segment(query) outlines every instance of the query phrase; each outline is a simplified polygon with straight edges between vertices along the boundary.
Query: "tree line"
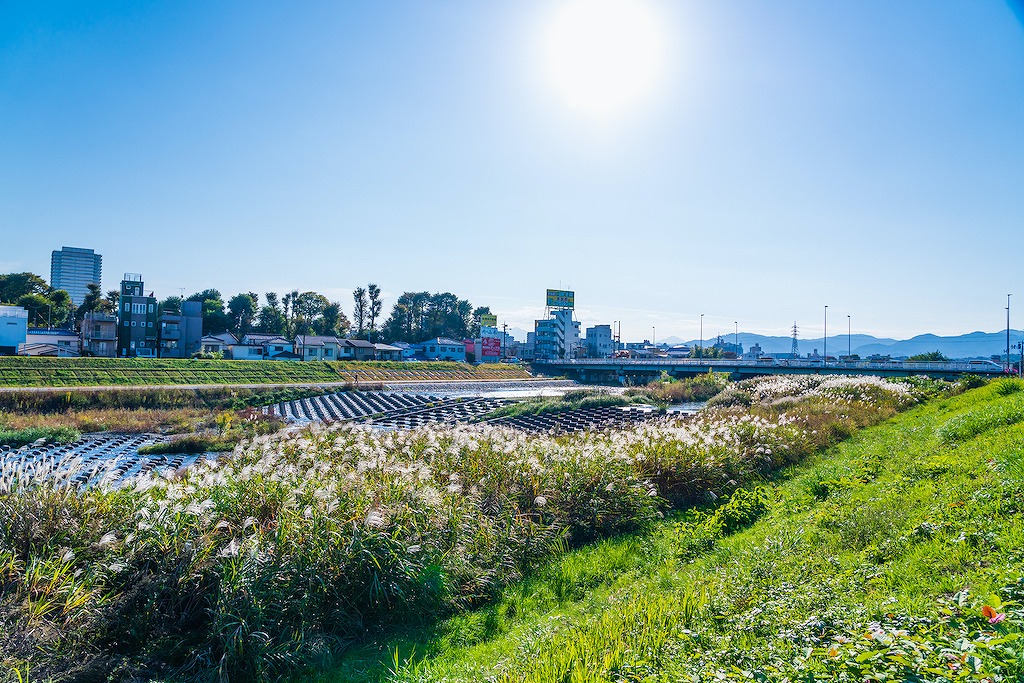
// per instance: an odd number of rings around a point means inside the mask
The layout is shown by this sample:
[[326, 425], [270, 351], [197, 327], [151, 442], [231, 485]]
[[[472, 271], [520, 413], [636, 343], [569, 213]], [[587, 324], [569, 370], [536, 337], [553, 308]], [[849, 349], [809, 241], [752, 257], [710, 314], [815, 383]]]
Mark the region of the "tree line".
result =
[[[250, 333], [279, 335], [290, 339], [297, 335], [319, 335], [348, 337], [380, 342], [417, 342], [436, 337], [447, 337], [458, 340], [479, 335], [479, 315], [491, 313], [489, 306], [473, 307], [469, 301], [449, 292], [404, 292], [394, 304], [388, 317], [382, 320], [384, 305], [379, 285], [371, 284], [354, 289], [350, 321], [341, 304], [315, 291], [267, 292], [262, 296], [253, 291], [238, 293], [225, 301], [219, 289], [209, 288], [185, 297], [171, 296], [159, 301], [159, 311], [180, 313], [182, 301], [201, 303], [204, 334], [232, 333], [239, 338]], [[87, 312], [114, 314], [118, 308], [119, 290], [103, 293], [99, 285], [91, 284], [82, 305], [76, 309], [66, 291], [52, 289], [42, 277], [31, 273], [0, 274], [0, 302], [25, 307], [29, 312], [30, 326], [62, 325], [81, 321]]]

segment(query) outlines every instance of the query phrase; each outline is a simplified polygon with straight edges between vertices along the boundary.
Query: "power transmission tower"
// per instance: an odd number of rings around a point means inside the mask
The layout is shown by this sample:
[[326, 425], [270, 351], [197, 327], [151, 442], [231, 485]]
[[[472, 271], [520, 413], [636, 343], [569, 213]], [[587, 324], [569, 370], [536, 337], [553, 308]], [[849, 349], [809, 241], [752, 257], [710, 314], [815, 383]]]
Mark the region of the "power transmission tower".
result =
[[791, 358], [799, 358], [798, 341], [798, 328], [795, 320], [792, 329], [792, 335]]

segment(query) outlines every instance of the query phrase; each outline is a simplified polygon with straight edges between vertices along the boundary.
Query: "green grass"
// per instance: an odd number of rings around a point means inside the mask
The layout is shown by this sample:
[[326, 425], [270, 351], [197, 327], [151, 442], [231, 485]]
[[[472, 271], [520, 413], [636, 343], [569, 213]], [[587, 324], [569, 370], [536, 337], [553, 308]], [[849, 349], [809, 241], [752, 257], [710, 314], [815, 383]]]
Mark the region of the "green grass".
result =
[[1024, 565], [1024, 423], [1003, 418], [1015, 414], [1019, 394], [1013, 384], [1004, 381], [954, 397], [938, 399], [869, 429], [791, 469], [779, 483], [734, 496], [723, 505], [669, 519], [642, 535], [626, 535], [572, 552], [549, 563], [532, 578], [509, 587], [493, 605], [417, 631], [412, 629], [353, 651], [336, 669], [305, 681], [495, 681], [499, 683], [573, 681], [1023, 681]]
[[36, 440], [43, 439], [51, 443], [68, 443], [78, 440], [82, 435], [76, 430], [65, 427], [34, 427], [22, 429], [5, 429], [0, 425], [0, 445], [5, 445], [13, 447], [18, 447], [35, 442]]
[[[574, 609], [616, 597], [620, 578], [640, 567], [627, 585], [648, 598], [672, 585], [673, 562], [681, 564], [675, 526], [587, 550], [536, 574], [537, 567], [572, 548], [618, 534], [652, 529], [663, 513], [728, 497], [729, 505], [685, 519], [702, 533], [691, 554], [700, 563], [727, 550], [733, 533], [775, 512], [777, 503], [755, 485], [867, 424], [878, 423], [918, 400], [906, 387], [870, 378], [811, 377], [795, 381], [762, 380], [744, 385], [749, 394], [766, 398], [748, 409], [727, 408], [690, 419], [606, 432], [533, 436], [507, 429], [471, 427], [384, 433], [338, 426], [318, 426], [255, 439], [218, 464], [117, 489], [55, 487], [14, 469], [0, 475], [0, 661], [30, 661], [37, 676], [77, 680], [125, 677], [270, 681], [319, 666], [357, 642], [373, 655], [356, 669], [381, 671], [380, 650], [371, 645], [393, 629], [431, 628], [442, 615], [458, 615], [482, 629], [448, 642], [497, 647], [527, 606], [499, 599], [507, 586], [546, 586], [538, 603]], [[684, 593], [666, 604], [633, 606], [628, 594], [599, 619], [606, 643], [621, 614], [660, 614], [671, 621], [677, 607], [700, 602]], [[542, 649], [523, 655], [538, 663], [571, 646], [556, 641], [548, 652], [543, 631], [515, 643], [533, 643]], [[643, 651], [658, 651], [674, 641], [675, 633], [651, 630]], [[469, 610], [494, 603], [490, 618]], [[587, 551], [608, 559], [596, 564], [585, 560]], [[605, 655], [595, 648], [591, 666]]]
[[589, 389], [582, 389], [568, 392], [560, 396], [548, 397], [534, 397], [525, 399], [497, 409], [480, 418], [481, 421], [505, 417], [511, 417], [568, 412], [587, 408], [621, 406], [644, 402], [640, 397], [629, 397], [604, 393], [599, 390]]
[[0, 387], [67, 387], [90, 386], [204, 384], [303, 384], [351, 382], [362, 383], [412, 381], [521, 379], [530, 377], [522, 368], [503, 364], [469, 365], [462, 363], [434, 362], [408, 363], [379, 361], [369, 362], [313, 362], [146, 359], [4, 357], [0, 361]]

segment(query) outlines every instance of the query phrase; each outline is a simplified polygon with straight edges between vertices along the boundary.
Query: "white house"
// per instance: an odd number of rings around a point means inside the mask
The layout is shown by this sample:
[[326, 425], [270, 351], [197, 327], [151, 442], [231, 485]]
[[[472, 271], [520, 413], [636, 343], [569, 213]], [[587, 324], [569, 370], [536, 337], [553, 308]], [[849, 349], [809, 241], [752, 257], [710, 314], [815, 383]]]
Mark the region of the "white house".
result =
[[428, 360], [437, 360], [458, 361], [465, 362], [466, 358], [466, 348], [464, 343], [452, 339], [439, 337], [414, 345], [419, 348], [422, 356]]

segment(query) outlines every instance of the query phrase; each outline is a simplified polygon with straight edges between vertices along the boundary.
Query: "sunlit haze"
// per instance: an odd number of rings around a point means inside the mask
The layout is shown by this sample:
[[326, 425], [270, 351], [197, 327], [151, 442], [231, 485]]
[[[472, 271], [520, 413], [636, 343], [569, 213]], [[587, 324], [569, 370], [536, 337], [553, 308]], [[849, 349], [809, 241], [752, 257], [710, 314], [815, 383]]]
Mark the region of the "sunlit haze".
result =
[[547, 20], [541, 40], [545, 73], [551, 87], [567, 105], [585, 114], [603, 119], [612, 118], [630, 108], [643, 106], [643, 100], [658, 84], [664, 69], [665, 51], [663, 31], [656, 16], [647, 3], [640, 0], [571, 0], [557, 5]]

